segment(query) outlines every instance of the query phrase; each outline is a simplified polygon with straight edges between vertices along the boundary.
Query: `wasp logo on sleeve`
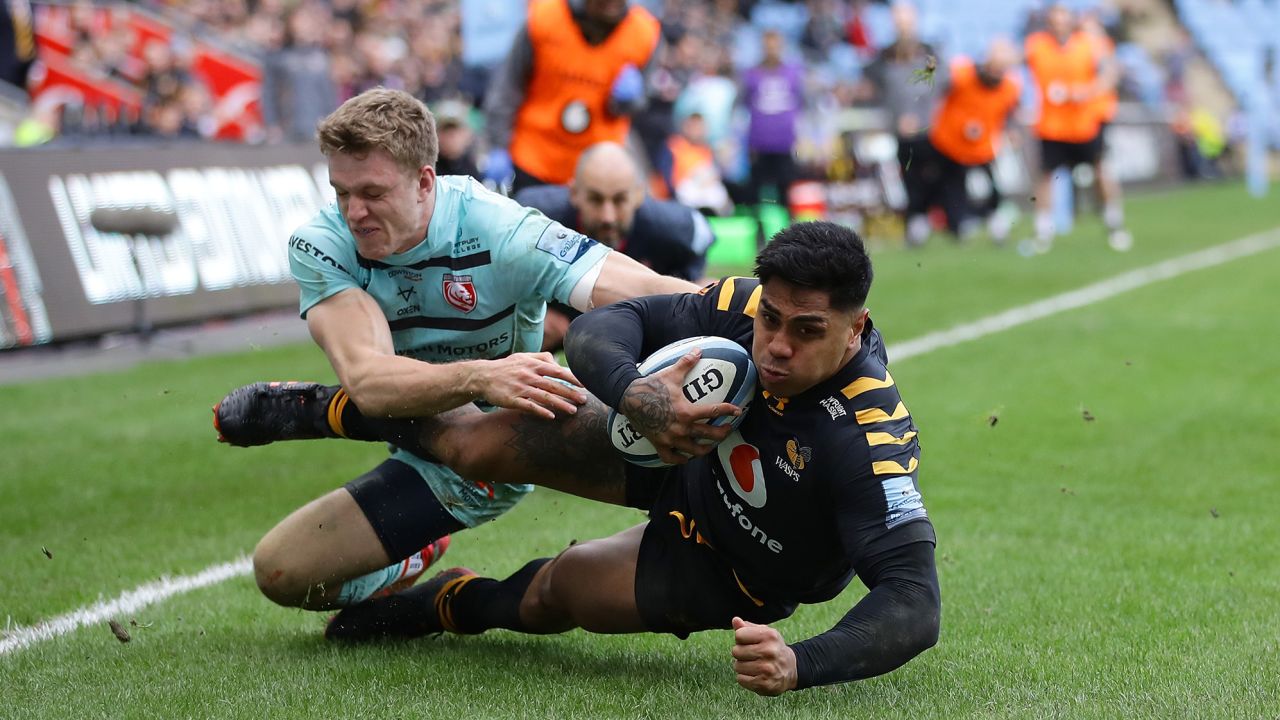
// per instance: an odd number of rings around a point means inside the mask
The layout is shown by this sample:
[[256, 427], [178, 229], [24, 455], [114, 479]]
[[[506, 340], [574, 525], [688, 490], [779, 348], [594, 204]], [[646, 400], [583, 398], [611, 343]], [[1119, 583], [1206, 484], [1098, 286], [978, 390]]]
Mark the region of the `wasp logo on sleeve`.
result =
[[442, 290], [444, 298], [449, 305], [465, 313], [471, 312], [477, 306], [477, 298], [475, 286], [470, 275], [460, 275], [444, 274], [443, 279], [443, 285]]
[[734, 492], [753, 508], [760, 508], [764, 506], [767, 498], [760, 452], [755, 446], [745, 442], [740, 433], [736, 431], [717, 447], [717, 453], [723, 470]]

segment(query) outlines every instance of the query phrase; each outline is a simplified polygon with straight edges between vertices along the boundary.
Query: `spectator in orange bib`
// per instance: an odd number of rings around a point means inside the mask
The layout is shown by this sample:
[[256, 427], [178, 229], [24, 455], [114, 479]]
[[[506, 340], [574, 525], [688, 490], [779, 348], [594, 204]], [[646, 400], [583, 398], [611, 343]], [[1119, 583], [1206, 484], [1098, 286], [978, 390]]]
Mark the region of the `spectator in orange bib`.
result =
[[1041, 142], [1041, 173], [1036, 192], [1036, 235], [1033, 247], [1038, 253], [1050, 250], [1055, 230], [1052, 214], [1052, 173], [1063, 167], [1069, 172], [1078, 165], [1092, 166], [1103, 202], [1103, 218], [1108, 230], [1108, 242], [1114, 250], [1123, 251], [1132, 247], [1133, 238], [1125, 228], [1121, 189], [1118, 181], [1103, 159], [1101, 102], [1117, 83], [1117, 70], [1112, 59], [1089, 34], [1076, 28], [1072, 11], [1063, 4], [1054, 4], [1047, 10], [1047, 30], [1034, 33], [1026, 39], [1026, 61], [1040, 93], [1040, 114], [1034, 130]]
[[716, 160], [713, 148], [709, 145], [705, 119], [699, 111], [686, 114], [679, 122], [679, 131], [669, 138], [661, 155], [661, 171], [677, 202], [708, 215], [727, 215], [733, 212], [733, 206]]
[[517, 35], [509, 55], [485, 98], [489, 152], [484, 170], [487, 179], [499, 185], [511, 179], [511, 193], [532, 185], [569, 183], [580, 153], [591, 145], [606, 141], [624, 143], [630, 128], [630, 116], [646, 105], [647, 72], [654, 62], [661, 39], [659, 22], [645, 9], [623, 0], [532, 0], [525, 25]]
[[[970, 169], [986, 167], [994, 160], [1001, 144], [1008, 118], [1017, 107], [1020, 95], [1019, 82], [1008, 72], [1018, 61], [1016, 49], [1007, 39], [993, 40], [982, 63], [978, 64], [968, 57], [957, 57], [952, 62], [947, 77], [941, 82], [942, 96], [929, 130], [928, 140], [936, 154], [938, 168], [927, 194], [937, 199], [946, 213], [949, 230], [963, 238], [976, 229], [977, 224], [966, 188], [966, 180]], [[992, 236], [1002, 242], [1008, 230], [1007, 224], [996, 224], [997, 216], [993, 215]]]
[[908, 245], [915, 246], [925, 242], [930, 232], [930, 224], [927, 215], [932, 200], [926, 193], [928, 186], [935, 182], [936, 163], [931, 161], [926, 131], [930, 113], [940, 95], [935, 83], [921, 80], [930, 76], [931, 68], [944, 67], [935, 48], [921, 39], [918, 29], [917, 13], [912, 3], [904, 1], [893, 4], [892, 18], [896, 33], [895, 41], [880, 51], [864, 70], [863, 95], [874, 99], [885, 108], [897, 145], [897, 156], [906, 203], [903, 213], [905, 239]]

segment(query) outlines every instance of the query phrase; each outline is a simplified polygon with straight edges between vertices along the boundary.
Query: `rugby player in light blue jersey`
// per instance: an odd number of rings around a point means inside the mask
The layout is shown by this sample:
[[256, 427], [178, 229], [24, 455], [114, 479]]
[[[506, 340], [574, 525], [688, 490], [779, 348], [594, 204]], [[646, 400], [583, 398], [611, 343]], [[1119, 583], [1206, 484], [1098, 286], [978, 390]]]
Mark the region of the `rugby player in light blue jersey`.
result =
[[[581, 311], [631, 297], [695, 290], [688, 281], [661, 276], [629, 258], [482, 187], [469, 178], [436, 176], [437, 142], [434, 119], [424, 105], [407, 93], [379, 88], [350, 99], [318, 125], [318, 137], [338, 199], [289, 238], [290, 265], [301, 291], [300, 310], [315, 341], [325, 352], [343, 388], [337, 391], [312, 383], [263, 383], [234, 391], [214, 408], [220, 438], [237, 445], [251, 445], [281, 437], [275, 420], [296, 417], [301, 406], [313, 427], [298, 430], [304, 436], [345, 436], [344, 418], [426, 417], [472, 404], [513, 409], [541, 419], [570, 418], [590, 399], [570, 372], [540, 351], [546, 302], [561, 302]], [[443, 551], [451, 533], [498, 517], [532, 489], [530, 485], [469, 483], [444, 466], [391, 446], [391, 457], [363, 475], [299, 508], [268, 532], [255, 549], [253, 560], [257, 582], [265, 596], [282, 605], [318, 609], [348, 605], [408, 587]]]

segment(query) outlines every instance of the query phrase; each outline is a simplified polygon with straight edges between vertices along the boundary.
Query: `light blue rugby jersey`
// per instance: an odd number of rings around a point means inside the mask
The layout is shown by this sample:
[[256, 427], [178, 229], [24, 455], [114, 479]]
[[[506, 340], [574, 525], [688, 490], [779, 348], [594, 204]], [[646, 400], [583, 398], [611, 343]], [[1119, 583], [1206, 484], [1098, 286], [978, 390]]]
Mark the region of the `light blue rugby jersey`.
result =
[[469, 177], [443, 176], [438, 178], [436, 204], [425, 241], [407, 252], [375, 262], [358, 256], [355, 241], [335, 203], [325, 208], [289, 239], [290, 268], [301, 289], [300, 310], [302, 317], [317, 303], [347, 288], [362, 288], [380, 304], [389, 322], [397, 354], [431, 362], [502, 357], [512, 352], [539, 351], [542, 341], [542, 321], [547, 300], [566, 303], [573, 288], [583, 275], [609, 252], [608, 248], [541, 215], [485, 188]]
[[[436, 203], [425, 241], [407, 252], [376, 261], [359, 257], [354, 239], [336, 204], [328, 205], [289, 239], [290, 268], [300, 288], [300, 313], [305, 318], [310, 307], [348, 288], [362, 288], [378, 302], [389, 322], [396, 354], [434, 363], [503, 357], [513, 352], [539, 351], [547, 300], [568, 304], [570, 293], [583, 275], [611, 250], [597, 242], [485, 188], [469, 177], [445, 176], [437, 178]], [[500, 485], [493, 488], [475, 488], [442, 466], [429, 463], [398, 449], [392, 456], [417, 468], [448, 509], [463, 523], [472, 526], [501, 514], [532, 488], [525, 485]]]

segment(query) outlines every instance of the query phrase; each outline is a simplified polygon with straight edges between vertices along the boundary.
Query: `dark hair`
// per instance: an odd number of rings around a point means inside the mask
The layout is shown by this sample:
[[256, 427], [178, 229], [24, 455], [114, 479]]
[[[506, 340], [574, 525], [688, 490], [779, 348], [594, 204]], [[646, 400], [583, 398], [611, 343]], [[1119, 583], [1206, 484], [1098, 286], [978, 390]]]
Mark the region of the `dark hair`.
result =
[[832, 222], [814, 221], [794, 224], [777, 233], [766, 247], [757, 255], [755, 273], [763, 284], [776, 277], [794, 284], [829, 292], [831, 308], [850, 311], [864, 305], [873, 279], [873, 269], [862, 240], [855, 231]]

